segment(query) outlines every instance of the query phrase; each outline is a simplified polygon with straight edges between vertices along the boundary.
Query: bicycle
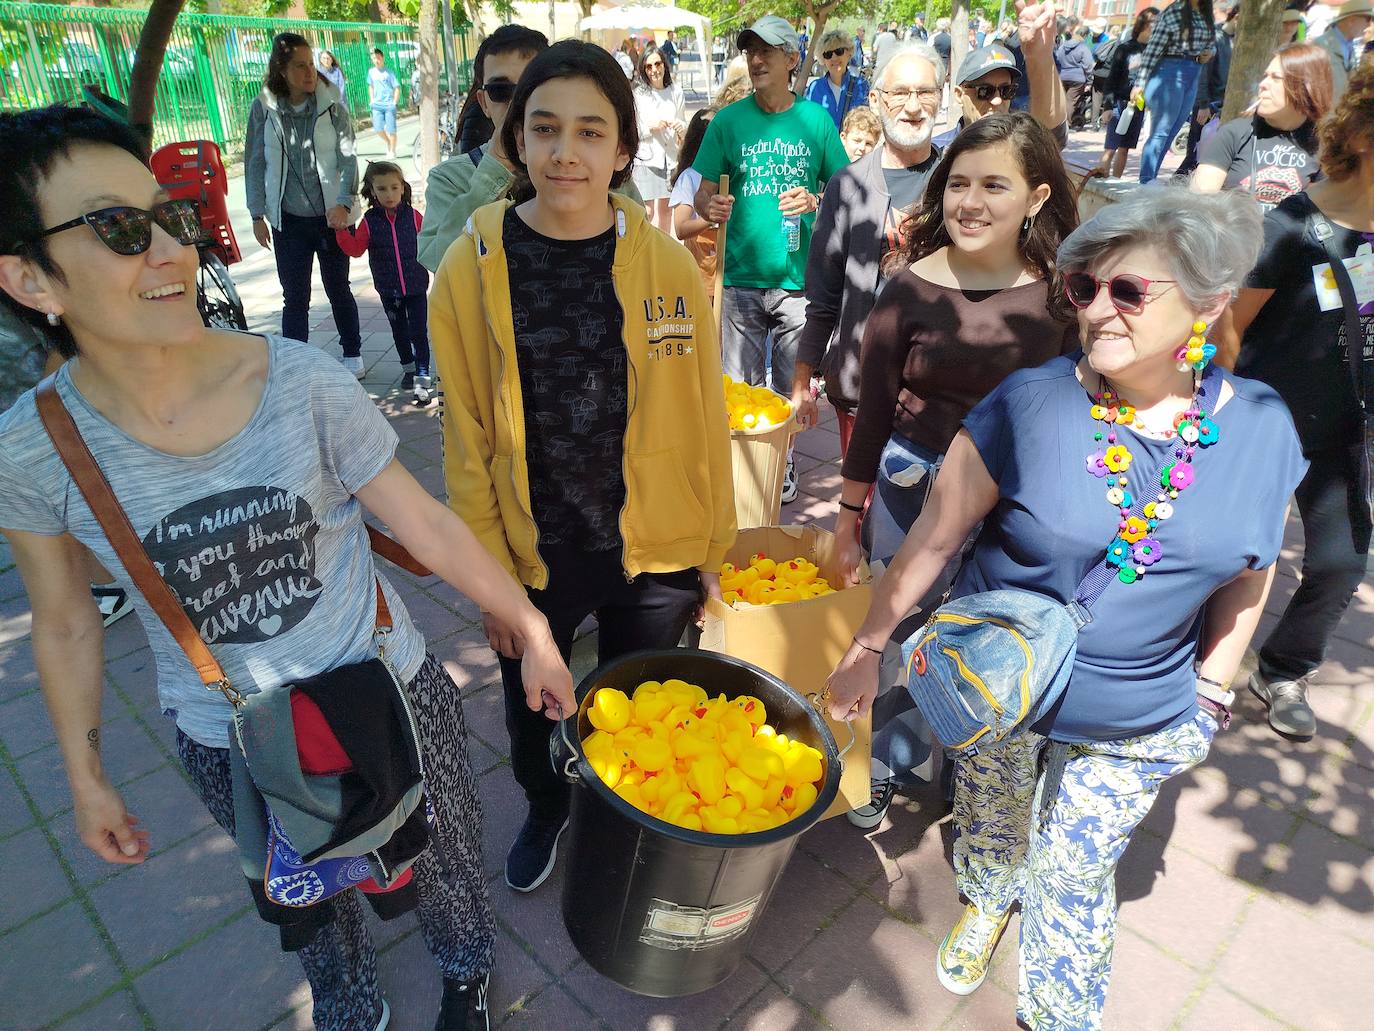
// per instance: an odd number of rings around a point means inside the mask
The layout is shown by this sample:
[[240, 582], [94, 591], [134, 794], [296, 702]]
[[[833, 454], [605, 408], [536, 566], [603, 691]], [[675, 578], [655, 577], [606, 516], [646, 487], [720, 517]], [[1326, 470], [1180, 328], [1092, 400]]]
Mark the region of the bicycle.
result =
[[[197, 202], [205, 235], [196, 245], [199, 257], [196, 287], [197, 308], [206, 327], [248, 331], [248, 325], [241, 300], [228, 267], [242, 259], [229, 219], [227, 207], [227, 178], [218, 146], [211, 141], [200, 140], [169, 144], [158, 149], [149, 157], [149, 165], [160, 185], [175, 199], [191, 199]], [[127, 106], [91, 85], [82, 88], [86, 105], [104, 116], [127, 123]]]
[[[445, 161], [456, 152], [458, 133], [457, 115], [459, 98], [451, 92], [445, 91], [440, 98], [440, 107], [438, 131], [439, 143], [439, 161]], [[414, 169], [417, 177], [424, 175], [426, 171], [423, 164], [422, 149], [422, 131], [417, 131], [411, 146]]]

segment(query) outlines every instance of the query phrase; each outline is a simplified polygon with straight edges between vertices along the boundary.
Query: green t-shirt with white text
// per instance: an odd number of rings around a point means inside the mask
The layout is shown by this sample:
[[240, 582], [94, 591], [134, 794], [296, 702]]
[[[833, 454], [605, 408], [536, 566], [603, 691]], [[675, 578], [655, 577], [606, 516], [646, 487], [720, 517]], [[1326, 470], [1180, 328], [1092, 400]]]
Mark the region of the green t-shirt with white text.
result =
[[799, 98], [785, 111], [770, 114], [761, 110], [752, 95], [722, 109], [710, 123], [693, 165], [704, 180], [717, 181], [722, 174], [730, 176], [730, 192], [735, 199], [726, 237], [724, 284], [736, 287], [802, 289], [814, 213], [802, 216], [800, 248], [793, 252], [786, 252], [777, 200], [779, 194], [798, 185], [819, 194], [821, 185], [849, 162], [831, 116], [819, 104]]

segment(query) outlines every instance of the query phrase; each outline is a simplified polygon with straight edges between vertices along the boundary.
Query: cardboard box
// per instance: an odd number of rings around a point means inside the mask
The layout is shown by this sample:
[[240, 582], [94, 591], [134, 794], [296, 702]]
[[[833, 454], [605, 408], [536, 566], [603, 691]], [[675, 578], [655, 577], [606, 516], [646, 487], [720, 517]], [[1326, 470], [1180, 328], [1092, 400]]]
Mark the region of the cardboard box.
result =
[[[743, 659], [777, 676], [804, 697], [823, 692], [827, 678], [846, 651], [869, 609], [872, 577], [866, 565], [860, 568], [860, 585], [841, 589], [837, 566], [835, 537], [826, 530], [813, 526], [742, 528], [725, 560], [737, 565], [747, 565], [749, 557], [759, 552], [780, 562], [801, 556], [816, 564], [825, 578], [839, 590], [823, 597], [771, 606], [742, 605], [736, 609], [714, 600], [707, 601], [705, 626], [700, 647]], [[847, 746], [852, 728], [857, 740], [845, 757], [839, 795], [825, 817], [848, 811], [870, 800], [871, 719], [867, 717], [842, 725], [825, 716], [840, 750]]]

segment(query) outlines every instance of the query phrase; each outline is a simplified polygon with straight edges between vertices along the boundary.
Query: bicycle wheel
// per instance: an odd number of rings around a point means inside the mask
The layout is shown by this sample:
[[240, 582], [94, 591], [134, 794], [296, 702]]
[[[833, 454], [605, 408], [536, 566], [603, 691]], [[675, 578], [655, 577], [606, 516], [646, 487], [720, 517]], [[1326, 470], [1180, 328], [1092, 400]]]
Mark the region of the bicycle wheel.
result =
[[228, 270], [219, 257], [212, 253], [203, 252], [197, 279], [197, 306], [206, 327], [248, 331], [248, 325], [239, 295]]

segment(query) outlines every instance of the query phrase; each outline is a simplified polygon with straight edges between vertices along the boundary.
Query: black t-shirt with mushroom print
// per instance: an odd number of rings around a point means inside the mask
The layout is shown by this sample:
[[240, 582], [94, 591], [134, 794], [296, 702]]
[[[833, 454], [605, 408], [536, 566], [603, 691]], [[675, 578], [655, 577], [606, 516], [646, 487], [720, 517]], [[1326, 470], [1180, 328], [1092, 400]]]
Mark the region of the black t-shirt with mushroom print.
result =
[[507, 261], [519, 377], [522, 390], [531, 503], [541, 545], [567, 545], [598, 553], [622, 548], [619, 519], [626, 495], [623, 468], [623, 446], [628, 414], [627, 362], [623, 339], [624, 314], [614, 290], [611, 272], [616, 243], [615, 228], [589, 240], [558, 240], [541, 235], [525, 224], [512, 207], [505, 216], [503, 235]]

